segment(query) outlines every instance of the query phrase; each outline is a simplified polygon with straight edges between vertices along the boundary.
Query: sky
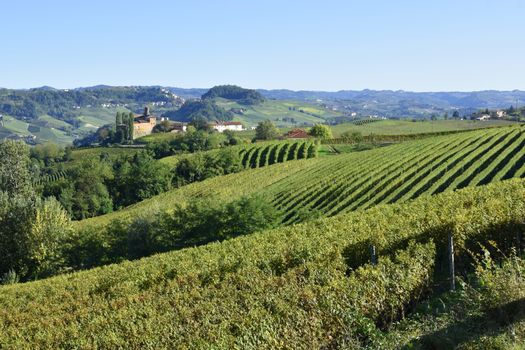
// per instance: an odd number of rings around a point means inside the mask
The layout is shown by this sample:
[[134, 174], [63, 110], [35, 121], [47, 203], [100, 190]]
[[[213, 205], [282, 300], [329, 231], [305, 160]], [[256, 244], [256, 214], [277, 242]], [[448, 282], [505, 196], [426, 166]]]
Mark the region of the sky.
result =
[[338, 91], [342, 90], [381, 89], [417, 91], [525, 90], [525, 0], [413, 0], [325, 0], [321, 1], [269, 0], [252, 1], [242, 0], [149, 0], [145, 1], [123, 0], [20, 0], [14, 1], [0, 0], [1, 25], [0, 34], [0, 86], [10, 88], [28, 88], [46, 85], [58, 88], [70, 88], [102, 84], [113, 85], [154, 85], [205, 88], [221, 84], [235, 84], [249, 88]]

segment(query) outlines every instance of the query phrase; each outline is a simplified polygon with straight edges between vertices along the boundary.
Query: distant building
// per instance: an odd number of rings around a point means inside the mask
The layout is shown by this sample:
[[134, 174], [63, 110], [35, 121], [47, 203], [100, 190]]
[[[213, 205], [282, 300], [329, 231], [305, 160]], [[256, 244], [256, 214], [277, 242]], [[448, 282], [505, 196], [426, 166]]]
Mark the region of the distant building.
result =
[[170, 132], [173, 133], [186, 132], [187, 130], [187, 125], [183, 123], [177, 123], [179, 124], [174, 124], [171, 126], [172, 128]]
[[498, 110], [496, 113], [496, 114], [498, 118], [502, 118], [506, 116], [506, 112], [502, 110]]
[[489, 116], [491, 115], [485, 114], [481, 116], [476, 118], [476, 120], [483, 121], [489, 120], [491, 117]]
[[136, 116], [134, 117], [134, 121], [133, 125], [134, 129], [133, 136], [134, 139], [140, 137], [151, 134], [156, 124], [156, 117], [149, 113], [149, 108], [145, 107], [142, 115]]
[[218, 122], [211, 124], [212, 129], [217, 131], [219, 132], [223, 132], [226, 130], [237, 131], [241, 131], [245, 130], [242, 123], [233, 121], [234, 122]]
[[285, 137], [289, 139], [304, 139], [309, 137], [309, 135], [305, 130], [301, 129], [294, 129], [285, 134]]

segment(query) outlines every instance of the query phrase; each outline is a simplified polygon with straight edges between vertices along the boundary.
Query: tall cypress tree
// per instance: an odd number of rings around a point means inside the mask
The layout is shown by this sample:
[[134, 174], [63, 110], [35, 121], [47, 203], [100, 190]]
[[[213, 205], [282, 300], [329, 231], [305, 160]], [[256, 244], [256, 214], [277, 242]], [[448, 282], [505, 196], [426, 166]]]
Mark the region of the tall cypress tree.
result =
[[123, 123], [122, 114], [121, 112], [117, 112], [116, 115], [116, 125], [117, 127]]
[[133, 141], [134, 125], [134, 117], [132, 112], [130, 112], [128, 116], [128, 140], [132, 142]]

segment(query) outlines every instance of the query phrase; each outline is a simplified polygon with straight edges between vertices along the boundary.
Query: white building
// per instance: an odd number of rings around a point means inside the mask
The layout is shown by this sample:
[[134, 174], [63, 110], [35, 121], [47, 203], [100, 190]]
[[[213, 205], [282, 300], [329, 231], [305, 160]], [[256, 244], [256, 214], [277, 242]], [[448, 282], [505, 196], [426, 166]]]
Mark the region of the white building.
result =
[[220, 122], [212, 124], [213, 131], [214, 130], [215, 130], [219, 132], [223, 132], [226, 130], [237, 131], [241, 131], [245, 130], [241, 122]]

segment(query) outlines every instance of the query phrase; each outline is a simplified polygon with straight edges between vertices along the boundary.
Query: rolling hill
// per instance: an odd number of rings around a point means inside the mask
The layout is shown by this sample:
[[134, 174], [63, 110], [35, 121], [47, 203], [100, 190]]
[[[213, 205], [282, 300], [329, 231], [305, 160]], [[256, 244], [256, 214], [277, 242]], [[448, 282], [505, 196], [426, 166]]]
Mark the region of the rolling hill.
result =
[[429, 195], [516, 177], [525, 177], [525, 158], [523, 151], [525, 144], [524, 128], [517, 126], [472, 131], [411, 141], [366, 151], [290, 162], [245, 171], [192, 184], [160, 195], [120, 211], [95, 218], [77, 222], [78, 226], [104, 225], [117, 218], [128, 218], [148, 208], [152, 211], [168, 208], [175, 203], [184, 203], [195, 198], [208, 197], [223, 201], [228, 201], [248, 194], [262, 194], [281, 210], [283, 223], [293, 223], [308, 215], [328, 216], [371, 207], [378, 204], [406, 201], [424, 195]]
[[[452, 231], [457, 239], [455, 250], [462, 271], [467, 271], [468, 251], [474, 252], [490, 240], [505, 250], [523, 228], [523, 208], [525, 204], [525, 184], [522, 179], [481, 186], [391, 205], [381, 205], [366, 211], [356, 212], [207, 245], [158, 255], [143, 259], [18, 285], [0, 286], [0, 344], [8, 348], [203, 348], [309, 349], [314, 348], [375, 348], [396, 349], [419, 340], [422, 335], [431, 335], [436, 327], [418, 328], [418, 323], [411, 321], [409, 331], [393, 333], [388, 340], [390, 326], [424, 298], [433, 295], [446, 310], [449, 303], [446, 292], [435, 287], [447, 282], [445, 244], [447, 234]], [[523, 336], [512, 332], [524, 329], [518, 318], [513, 328], [503, 328], [498, 334], [505, 334], [509, 343], [523, 344]], [[520, 304], [520, 294], [513, 294], [505, 299], [492, 301], [496, 311], [480, 308], [489, 315], [505, 308], [506, 303]], [[369, 262], [369, 246], [375, 244], [379, 258], [377, 265]], [[488, 286], [476, 294], [494, 298], [496, 292]], [[466, 344], [477, 339], [456, 334], [457, 341]], [[519, 307], [507, 312], [508, 317], [520, 317]], [[468, 322], [468, 315], [458, 314], [459, 321]], [[504, 283], [498, 291], [510, 291]]]

